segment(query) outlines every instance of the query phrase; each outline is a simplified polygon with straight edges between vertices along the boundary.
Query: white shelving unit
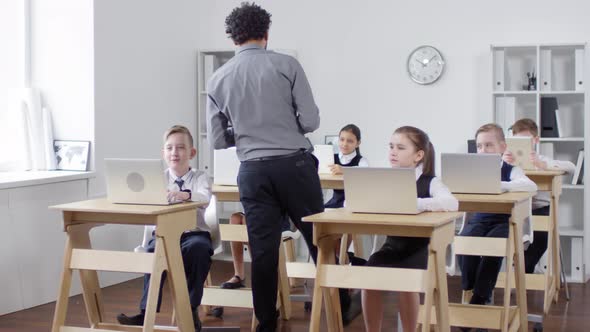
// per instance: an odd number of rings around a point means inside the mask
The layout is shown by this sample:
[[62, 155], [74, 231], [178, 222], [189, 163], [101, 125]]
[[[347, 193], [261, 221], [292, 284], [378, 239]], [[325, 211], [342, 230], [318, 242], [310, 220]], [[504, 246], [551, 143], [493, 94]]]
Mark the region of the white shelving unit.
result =
[[[541, 142], [553, 144], [554, 158], [560, 160], [569, 160], [576, 164], [579, 151], [584, 149], [584, 160], [588, 159], [588, 142], [585, 137], [590, 137], [589, 107], [584, 82], [588, 69], [584, 64], [587, 60], [586, 43], [498, 45], [491, 45], [493, 78], [492, 87], [492, 102], [495, 120], [507, 130], [514, 121], [526, 117], [535, 120], [541, 132], [541, 97], [555, 97], [558, 103], [561, 128], [560, 137], [541, 137]], [[564, 187], [559, 206], [559, 224], [565, 269], [568, 280], [575, 282], [586, 282], [590, 277], [590, 256], [590, 195], [586, 184], [572, 184], [572, 175], [563, 178]], [[537, 79], [535, 88], [528, 91], [528, 74], [534, 72]], [[584, 167], [584, 174], [588, 174], [589, 168], [586, 161]]]

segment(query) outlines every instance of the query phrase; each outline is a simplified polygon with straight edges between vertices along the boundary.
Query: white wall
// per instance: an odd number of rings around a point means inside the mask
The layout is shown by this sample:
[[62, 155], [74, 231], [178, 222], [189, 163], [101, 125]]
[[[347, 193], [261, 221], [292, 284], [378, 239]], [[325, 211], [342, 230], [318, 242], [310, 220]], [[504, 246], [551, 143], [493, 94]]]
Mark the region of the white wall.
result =
[[197, 2], [187, 1], [168, 2], [135, 0], [131, 1], [102, 0], [95, 2], [94, 32], [95, 46], [95, 96], [96, 166], [99, 176], [90, 190], [94, 193], [104, 193], [105, 189], [103, 178], [103, 157], [156, 158], [161, 157], [162, 139], [163, 132], [174, 124], [184, 124], [195, 134], [196, 128], [196, 85], [197, 45], [196, 41], [197, 19]]
[[[321, 113], [321, 128], [312, 136], [315, 142], [323, 142], [323, 135], [336, 134], [343, 125], [355, 122], [363, 132], [361, 150], [373, 165], [386, 165], [387, 142], [393, 130], [402, 125], [415, 125], [429, 133], [437, 151], [466, 151], [466, 139], [471, 138], [478, 126], [491, 120], [491, 66], [489, 60], [491, 43], [523, 43], [584, 41], [589, 38], [590, 22], [587, 18], [590, 3], [578, 1], [509, 1], [422, 1], [418, 2], [380, 1], [353, 2], [332, 0], [316, 1], [256, 1], [272, 13], [269, 48], [295, 48], [310, 81]], [[200, 7], [196, 17], [199, 48], [221, 48], [232, 47], [224, 32], [224, 19], [240, 0], [230, 1], [200, 1]], [[430, 44], [440, 49], [448, 64], [443, 77], [433, 86], [419, 86], [411, 81], [406, 72], [406, 59], [411, 50], [422, 44]]]
[[52, 112], [54, 133], [55, 139], [70, 140], [85, 140], [92, 141], [94, 137], [94, 125], [93, 121], [94, 111], [93, 91], [94, 87], [93, 66], [93, 0], [57, 0], [53, 1], [31, 0], [31, 60], [32, 86], [40, 89], [43, 102]]
[[18, 120], [20, 115], [16, 96], [19, 90], [23, 86], [24, 72], [24, 60], [23, 26], [24, 19], [23, 0], [0, 1], [0, 121], [0, 152], [0, 171], [6, 170], [19, 166], [18, 157], [22, 148], [10, 141], [18, 136], [18, 129], [14, 124]]

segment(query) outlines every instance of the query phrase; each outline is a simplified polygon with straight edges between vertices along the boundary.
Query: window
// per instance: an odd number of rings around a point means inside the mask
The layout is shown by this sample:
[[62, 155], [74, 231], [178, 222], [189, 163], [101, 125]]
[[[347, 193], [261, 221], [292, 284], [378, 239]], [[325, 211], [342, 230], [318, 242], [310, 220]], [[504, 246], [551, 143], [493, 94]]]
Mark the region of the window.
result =
[[15, 139], [22, 134], [20, 103], [20, 98], [25, 78], [25, 19], [25, 3], [31, 0], [1, 0], [0, 5], [0, 129], [0, 171], [16, 169], [21, 165], [22, 154], [25, 144], [21, 139]]

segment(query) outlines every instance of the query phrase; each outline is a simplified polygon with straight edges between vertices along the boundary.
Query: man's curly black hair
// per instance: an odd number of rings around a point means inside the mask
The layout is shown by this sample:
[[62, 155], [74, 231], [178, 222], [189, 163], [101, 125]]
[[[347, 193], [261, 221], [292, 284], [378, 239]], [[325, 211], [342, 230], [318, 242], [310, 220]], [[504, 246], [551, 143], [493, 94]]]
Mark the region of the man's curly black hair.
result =
[[239, 7], [234, 8], [230, 14], [226, 18], [225, 22], [226, 32], [236, 45], [240, 45], [249, 40], [256, 40], [263, 39], [268, 31], [271, 21], [271, 14], [259, 6], [254, 3], [243, 2]]

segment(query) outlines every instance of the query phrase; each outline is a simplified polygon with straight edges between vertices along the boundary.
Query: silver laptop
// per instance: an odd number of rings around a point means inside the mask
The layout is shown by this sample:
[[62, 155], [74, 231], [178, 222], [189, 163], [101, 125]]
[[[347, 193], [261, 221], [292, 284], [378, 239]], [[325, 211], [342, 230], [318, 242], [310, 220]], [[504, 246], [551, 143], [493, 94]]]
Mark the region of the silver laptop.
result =
[[167, 205], [181, 203], [181, 201], [168, 202], [167, 197], [167, 185], [164, 173], [165, 170], [163, 161], [159, 159], [113, 159], [105, 158], [105, 164], [107, 184], [107, 199], [112, 203], [135, 204], [158, 205]]
[[240, 163], [237, 156], [235, 147], [230, 147], [232, 148], [218, 150], [214, 150], [214, 184], [220, 185], [237, 186], [237, 179]]
[[501, 188], [501, 156], [498, 154], [482, 154], [442, 153], [441, 158], [442, 181], [450, 190], [453, 193], [490, 194], [499, 194], [503, 192]]
[[346, 195], [346, 208], [352, 212], [361, 213], [407, 214], [418, 214], [417, 203], [417, 194], [415, 169], [411, 168], [375, 168], [353, 167], [343, 167], [344, 188]]

